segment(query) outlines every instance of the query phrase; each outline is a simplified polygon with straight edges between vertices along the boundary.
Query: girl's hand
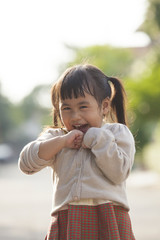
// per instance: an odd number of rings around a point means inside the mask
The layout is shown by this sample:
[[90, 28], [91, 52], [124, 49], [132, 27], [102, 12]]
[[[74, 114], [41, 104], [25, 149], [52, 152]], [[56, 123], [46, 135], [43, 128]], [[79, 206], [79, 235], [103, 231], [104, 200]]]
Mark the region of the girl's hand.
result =
[[82, 142], [82, 147], [85, 149], [89, 148], [83, 143]]
[[78, 130], [73, 130], [71, 131], [64, 136], [65, 140], [65, 147], [70, 148], [79, 149], [82, 145], [82, 144], [84, 133]]

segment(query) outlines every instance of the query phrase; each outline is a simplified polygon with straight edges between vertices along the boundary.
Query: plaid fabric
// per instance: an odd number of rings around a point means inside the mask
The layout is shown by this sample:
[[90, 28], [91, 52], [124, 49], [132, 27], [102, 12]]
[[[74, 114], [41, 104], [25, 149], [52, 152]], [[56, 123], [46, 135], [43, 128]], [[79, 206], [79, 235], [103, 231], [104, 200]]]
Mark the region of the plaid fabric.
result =
[[130, 218], [128, 212], [123, 208], [119, 206], [113, 205], [111, 202], [106, 204], [102, 204], [97, 206], [83, 206], [69, 205], [68, 210], [64, 210], [60, 211], [53, 216], [50, 228], [48, 234], [44, 240], [135, 240], [132, 230], [131, 225]]

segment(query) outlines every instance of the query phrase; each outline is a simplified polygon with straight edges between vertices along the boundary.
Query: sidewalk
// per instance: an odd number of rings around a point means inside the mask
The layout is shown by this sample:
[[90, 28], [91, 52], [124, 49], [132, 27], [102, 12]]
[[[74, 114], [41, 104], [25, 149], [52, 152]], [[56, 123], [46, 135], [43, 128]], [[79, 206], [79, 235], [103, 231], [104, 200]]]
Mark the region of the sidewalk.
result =
[[128, 197], [131, 209], [130, 212], [132, 223], [133, 229], [137, 240], [160, 240], [160, 175], [154, 172], [150, 171], [133, 171], [127, 182]]
[[[1, 191], [0, 202], [0, 240], [43, 240], [47, 231], [50, 219], [51, 204], [52, 198], [51, 171], [47, 168], [36, 174], [31, 176], [25, 175], [19, 171], [16, 164], [8, 164], [6, 165], [0, 165], [0, 187]], [[142, 172], [134, 171], [128, 179], [127, 187], [128, 197], [131, 209], [130, 214], [135, 235], [137, 240], [160, 240], [160, 229], [159, 225], [160, 221], [160, 176], [152, 172]]]

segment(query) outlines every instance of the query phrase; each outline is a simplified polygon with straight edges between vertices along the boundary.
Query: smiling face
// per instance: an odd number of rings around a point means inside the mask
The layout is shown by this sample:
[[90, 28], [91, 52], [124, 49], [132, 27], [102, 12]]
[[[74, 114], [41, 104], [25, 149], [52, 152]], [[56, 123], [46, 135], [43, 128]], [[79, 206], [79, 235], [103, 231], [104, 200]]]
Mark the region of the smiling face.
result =
[[102, 123], [103, 116], [108, 117], [108, 112], [110, 100], [108, 99], [112, 99], [112, 93], [110, 85], [108, 82], [108, 77], [100, 70], [96, 67], [91, 65], [77, 65], [67, 69], [60, 77], [58, 81], [54, 84], [51, 90], [51, 96], [53, 107], [53, 123], [55, 127], [61, 127], [65, 126], [69, 132], [71, 129], [79, 129], [84, 132], [90, 127], [100, 127]]
[[101, 127], [103, 118], [103, 115], [107, 113], [108, 111], [109, 105], [109, 101], [108, 99], [104, 99], [101, 105], [102, 106], [99, 106], [95, 98], [89, 94], [85, 93], [84, 96], [80, 96], [76, 98], [75, 97], [71, 98], [67, 98], [63, 100], [61, 100], [59, 106], [60, 112], [60, 116], [63, 123], [67, 130], [70, 131], [74, 129], [78, 129], [84, 133], [91, 127], [97, 127], [97, 128]]

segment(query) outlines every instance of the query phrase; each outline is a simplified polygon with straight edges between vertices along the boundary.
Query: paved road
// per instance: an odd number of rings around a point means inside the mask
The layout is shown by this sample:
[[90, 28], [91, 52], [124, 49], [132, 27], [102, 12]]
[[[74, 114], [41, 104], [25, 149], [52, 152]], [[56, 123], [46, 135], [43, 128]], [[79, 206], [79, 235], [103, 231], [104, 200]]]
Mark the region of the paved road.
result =
[[[29, 176], [25, 175], [19, 171], [16, 164], [8, 164], [6, 165], [0, 165], [0, 240], [43, 240], [45, 236], [50, 219], [51, 203], [52, 196], [51, 175], [50, 169], [45, 169], [35, 175]], [[160, 240], [160, 176], [150, 172], [133, 172], [128, 180], [127, 188], [128, 190], [128, 196], [131, 209], [130, 213], [135, 234], [137, 240]]]

